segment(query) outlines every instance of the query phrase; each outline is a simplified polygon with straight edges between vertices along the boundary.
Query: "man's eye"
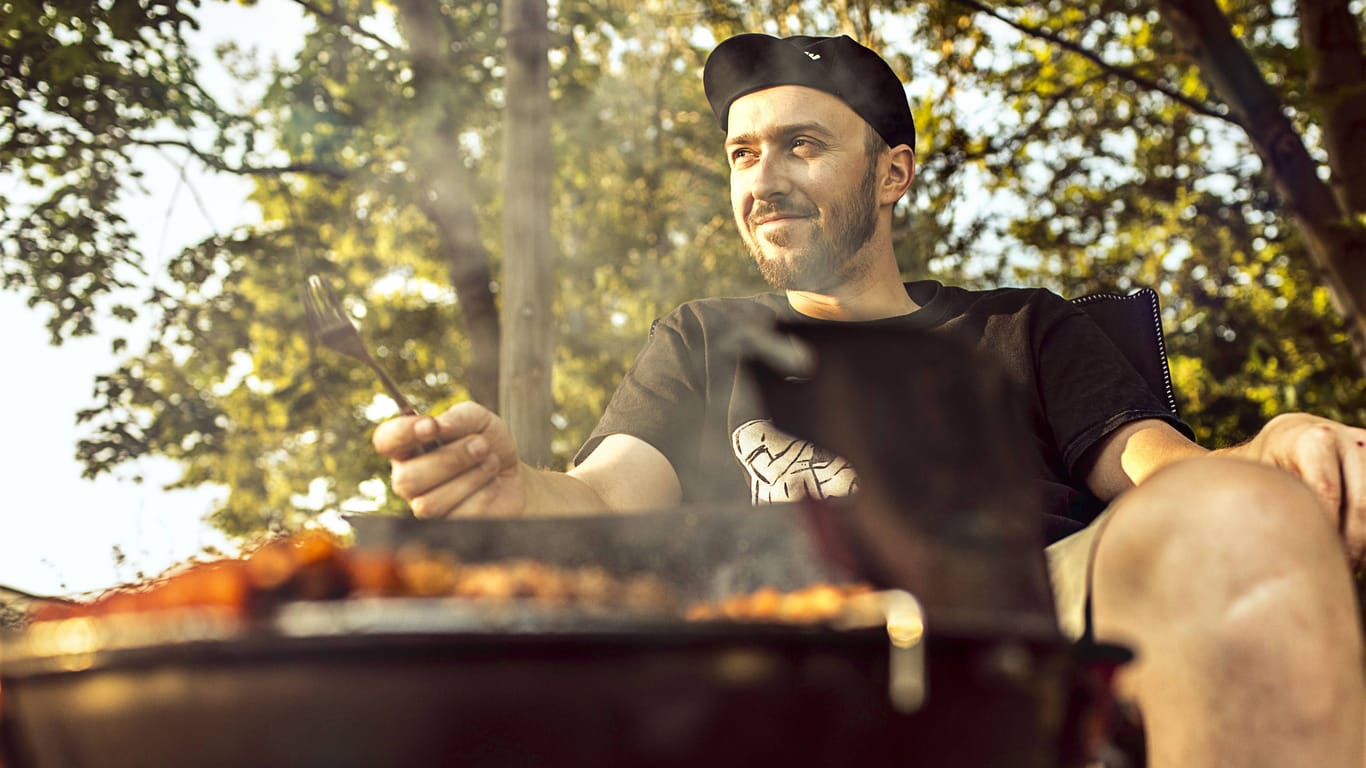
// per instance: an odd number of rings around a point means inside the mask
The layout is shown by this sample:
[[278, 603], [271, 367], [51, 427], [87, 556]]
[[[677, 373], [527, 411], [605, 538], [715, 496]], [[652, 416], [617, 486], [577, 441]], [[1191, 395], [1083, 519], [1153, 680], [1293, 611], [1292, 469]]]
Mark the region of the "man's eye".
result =
[[740, 148], [732, 151], [731, 154], [731, 160], [733, 164], [753, 157], [755, 153], [751, 150], [746, 148]]

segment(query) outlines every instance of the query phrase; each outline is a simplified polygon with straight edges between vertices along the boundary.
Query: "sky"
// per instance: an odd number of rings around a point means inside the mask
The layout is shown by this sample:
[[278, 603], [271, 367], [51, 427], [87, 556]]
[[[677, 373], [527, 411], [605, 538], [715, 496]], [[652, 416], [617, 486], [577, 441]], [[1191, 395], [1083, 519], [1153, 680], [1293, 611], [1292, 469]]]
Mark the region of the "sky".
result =
[[[0, 443], [0, 585], [40, 595], [82, 595], [159, 573], [211, 546], [228, 546], [225, 538], [205, 523], [217, 490], [165, 491], [162, 486], [176, 479], [179, 470], [168, 461], [148, 461], [122, 467], [93, 481], [83, 479], [75, 454], [77, 441], [88, 432], [74, 422], [77, 410], [94, 405], [94, 377], [116, 368], [109, 335], [72, 339], [57, 348], [49, 344], [44, 315], [26, 306], [24, 295], [0, 290], [0, 328], [4, 328], [4, 347], [13, 360], [0, 378], [0, 407], [6, 411], [7, 438]], [[147, 193], [128, 200], [122, 211], [137, 235], [139, 250], [154, 262], [165, 262], [185, 246], [260, 217], [256, 208], [245, 199], [250, 187], [244, 180], [203, 174], [190, 168], [182, 180], [179, 158], [149, 153], [141, 159]], [[206, 2], [199, 7], [200, 30], [192, 39], [201, 62], [212, 62], [214, 45], [229, 41], [256, 47], [258, 58], [291, 56], [305, 30], [299, 11], [289, 0], [262, 0], [253, 8], [233, 2]], [[210, 92], [231, 102], [246, 94], [212, 63], [203, 70]]]

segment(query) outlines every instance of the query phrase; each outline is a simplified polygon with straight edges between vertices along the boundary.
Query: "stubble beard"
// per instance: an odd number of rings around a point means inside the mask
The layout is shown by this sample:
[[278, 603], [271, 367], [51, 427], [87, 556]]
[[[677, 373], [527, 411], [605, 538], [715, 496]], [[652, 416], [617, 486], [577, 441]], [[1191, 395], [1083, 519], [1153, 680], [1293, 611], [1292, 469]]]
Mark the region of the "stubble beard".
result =
[[[873, 237], [877, 222], [876, 187], [876, 163], [870, 161], [864, 175], [847, 200], [831, 206], [824, 221], [814, 218], [808, 219], [812, 229], [806, 246], [784, 258], [777, 258], [766, 253], [755, 231], [758, 218], [782, 206], [756, 206], [742, 231], [742, 238], [766, 281], [776, 289], [817, 291], [858, 280], [871, 269], [871, 260], [858, 257], [860, 249]], [[786, 248], [791, 240], [785, 232], [775, 232], [764, 237], [775, 248]]]

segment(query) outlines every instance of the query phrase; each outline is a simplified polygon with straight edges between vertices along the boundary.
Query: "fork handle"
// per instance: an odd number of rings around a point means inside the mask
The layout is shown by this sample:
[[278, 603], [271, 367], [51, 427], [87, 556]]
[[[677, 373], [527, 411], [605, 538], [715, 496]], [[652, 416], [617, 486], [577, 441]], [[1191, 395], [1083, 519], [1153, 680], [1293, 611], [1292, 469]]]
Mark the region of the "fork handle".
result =
[[420, 413], [402, 392], [397, 384], [377, 362], [367, 357], [366, 361], [379, 377], [386, 391], [397, 404], [402, 414], [409, 415], [416, 415]]
[[[387, 393], [394, 399], [403, 415], [422, 415], [402, 392], [396, 383], [379, 364], [367, 356], [367, 361], [379, 377]], [[446, 444], [439, 440], [435, 440], [423, 444], [418, 450], [417, 455], [429, 453], [441, 447]]]

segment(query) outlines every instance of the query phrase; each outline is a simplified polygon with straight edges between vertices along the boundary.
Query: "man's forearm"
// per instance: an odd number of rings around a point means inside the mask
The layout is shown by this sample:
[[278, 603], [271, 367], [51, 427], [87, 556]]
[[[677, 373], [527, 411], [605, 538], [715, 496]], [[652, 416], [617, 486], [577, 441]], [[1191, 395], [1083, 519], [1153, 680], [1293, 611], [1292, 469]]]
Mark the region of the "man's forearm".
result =
[[581, 479], [557, 471], [534, 468], [524, 463], [521, 467], [521, 475], [526, 493], [526, 514], [547, 516], [604, 512], [612, 511], [595, 489]]

